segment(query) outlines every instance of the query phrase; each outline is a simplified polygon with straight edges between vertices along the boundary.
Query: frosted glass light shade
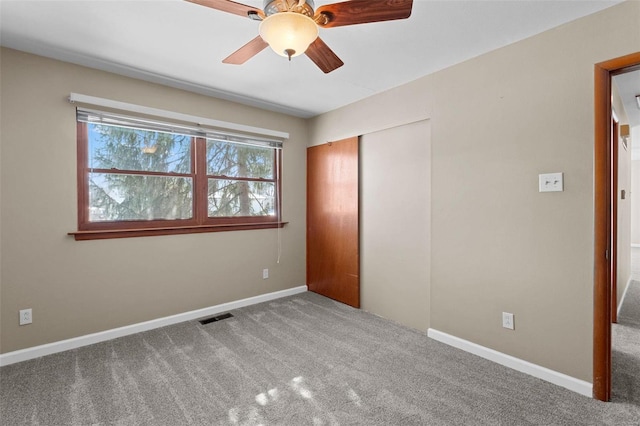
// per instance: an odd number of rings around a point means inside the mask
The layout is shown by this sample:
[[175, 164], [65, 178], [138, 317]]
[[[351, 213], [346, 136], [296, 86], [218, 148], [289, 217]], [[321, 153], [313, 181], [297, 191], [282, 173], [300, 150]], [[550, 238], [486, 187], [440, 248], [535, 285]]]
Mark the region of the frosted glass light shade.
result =
[[300, 13], [290, 12], [280, 12], [267, 17], [261, 22], [259, 30], [260, 35], [277, 54], [286, 57], [294, 57], [304, 53], [310, 44], [315, 41], [318, 36], [318, 28], [315, 22], [309, 17]]

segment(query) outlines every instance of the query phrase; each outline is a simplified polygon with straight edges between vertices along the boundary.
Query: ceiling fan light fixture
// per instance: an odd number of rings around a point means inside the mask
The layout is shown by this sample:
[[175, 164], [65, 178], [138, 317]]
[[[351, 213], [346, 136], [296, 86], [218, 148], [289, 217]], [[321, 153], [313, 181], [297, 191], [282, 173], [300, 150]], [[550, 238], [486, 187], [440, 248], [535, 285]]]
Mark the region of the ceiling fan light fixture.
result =
[[263, 40], [278, 54], [284, 57], [291, 58], [302, 54], [306, 51], [310, 44], [314, 42], [318, 36], [319, 32], [317, 24], [308, 16], [294, 12], [281, 12], [266, 17], [260, 24], [259, 33]]

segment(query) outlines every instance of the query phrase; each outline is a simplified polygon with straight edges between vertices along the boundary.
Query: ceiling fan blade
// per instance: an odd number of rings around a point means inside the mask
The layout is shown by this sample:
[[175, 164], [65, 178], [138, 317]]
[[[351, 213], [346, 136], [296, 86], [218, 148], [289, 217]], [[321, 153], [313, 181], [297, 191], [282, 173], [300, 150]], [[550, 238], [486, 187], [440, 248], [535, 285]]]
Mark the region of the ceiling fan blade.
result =
[[315, 19], [322, 27], [326, 28], [392, 20], [405, 19], [411, 15], [413, 0], [352, 0], [327, 5], [319, 7], [316, 11], [316, 17], [323, 15], [327, 18], [327, 22], [323, 23], [321, 19]]
[[251, 14], [254, 13], [260, 16], [264, 16], [263, 11], [257, 8], [232, 1], [228, 0], [186, 0], [186, 1], [214, 9], [245, 17], [247, 17]]
[[324, 73], [329, 73], [345, 64], [343, 62], [319, 37], [308, 47], [305, 53]]
[[259, 36], [258, 36], [252, 40], [227, 57], [221, 62], [228, 64], [240, 65], [244, 63], [260, 52], [265, 49], [269, 45]]

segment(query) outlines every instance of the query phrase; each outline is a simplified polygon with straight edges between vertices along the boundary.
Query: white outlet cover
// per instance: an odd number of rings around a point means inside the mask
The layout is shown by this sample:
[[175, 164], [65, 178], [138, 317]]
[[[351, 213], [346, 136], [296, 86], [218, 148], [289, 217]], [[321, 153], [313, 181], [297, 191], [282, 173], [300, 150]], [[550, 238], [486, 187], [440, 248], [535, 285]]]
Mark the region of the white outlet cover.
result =
[[563, 192], [563, 173], [555, 173], [539, 174], [539, 192]]
[[514, 314], [512, 313], [503, 312], [502, 315], [502, 324], [503, 328], [514, 330]]
[[32, 316], [32, 309], [30, 308], [28, 309], [20, 310], [19, 313], [20, 317], [19, 318], [19, 325], [24, 325], [31, 324], [33, 319]]

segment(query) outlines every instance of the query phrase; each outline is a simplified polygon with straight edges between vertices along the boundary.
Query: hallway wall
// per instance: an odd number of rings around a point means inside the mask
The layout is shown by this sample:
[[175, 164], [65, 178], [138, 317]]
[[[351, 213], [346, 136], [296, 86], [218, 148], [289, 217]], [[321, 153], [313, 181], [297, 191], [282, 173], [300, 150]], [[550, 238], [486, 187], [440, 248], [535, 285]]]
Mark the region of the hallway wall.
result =
[[631, 227], [631, 244], [638, 245], [640, 246], [640, 126], [636, 126], [631, 129], [631, 139], [630, 141], [632, 153], [631, 178], [631, 216], [632, 220]]
[[[618, 151], [618, 179], [617, 206], [617, 271], [616, 278], [617, 302], [620, 303], [630, 279], [631, 273], [631, 222], [632, 218], [631, 213], [631, 146], [624, 144], [622, 138], [618, 137], [617, 143]], [[612, 80], [612, 107], [619, 121], [618, 126], [629, 124], [628, 116], [621, 99], [616, 82], [615, 76]]]

